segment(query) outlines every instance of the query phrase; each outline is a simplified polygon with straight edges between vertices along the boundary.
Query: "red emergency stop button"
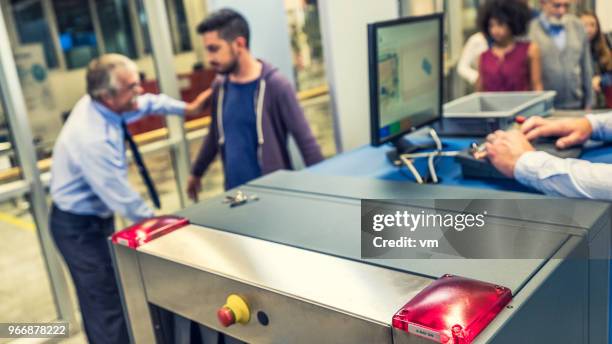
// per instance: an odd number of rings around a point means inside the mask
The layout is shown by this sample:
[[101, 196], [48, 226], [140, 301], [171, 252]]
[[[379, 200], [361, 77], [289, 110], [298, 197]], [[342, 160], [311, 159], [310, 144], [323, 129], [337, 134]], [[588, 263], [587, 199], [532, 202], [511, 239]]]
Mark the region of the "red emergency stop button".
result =
[[247, 304], [243, 298], [235, 294], [232, 294], [227, 297], [226, 304], [222, 307], [218, 309], [217, 314], [218, 319], [221, 325], [225, 327], [228, 327], [236, 323], [242, 324], [246, 324], [250, 319], [250, 312], [249, 308]]
[[221, 307], [217, 312], [217, 316], [219, 321], [223, 327], [228, 327], [234, 324], [235, 322], [235, 318], [234, 314], [231, 309], [230, 309], [226, 307]]
[[521, 124], [523, 124], [526, 120], [527, 118], [525, 116], [519, 115], [520, 116], [516, 116], [515, 119], [516, 123]]

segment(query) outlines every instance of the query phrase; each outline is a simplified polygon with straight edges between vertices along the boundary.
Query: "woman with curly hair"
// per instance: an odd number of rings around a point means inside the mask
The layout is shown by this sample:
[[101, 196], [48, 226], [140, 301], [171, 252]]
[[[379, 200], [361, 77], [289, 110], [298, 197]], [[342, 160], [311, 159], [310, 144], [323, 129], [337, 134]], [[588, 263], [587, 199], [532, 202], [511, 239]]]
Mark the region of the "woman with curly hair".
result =
[[608, 41], [605, 36], [601, 31], [599, 19], [593, 12], [583, 12], [580, 17], [585, 27], [586, 34], [590, 43], [592, 59], [593, 59], [593, 71], [592, 86], [597, 95], [597, 107], [612, 107], [612, 50]]
[[529, 8], [521, 1], [492, 0], [486, 2], [479, 12], [479, 28], [492, 42], [491, 47], [481, 55], [479, 66], [479, 79], [476, 85], [478, 91], [494, 91], [499, 92], [539, 90], [543, 89], [541, 77], [541, 65], [539, 47], [534, 43], [516, 39], [525, 35], [531, 16]]

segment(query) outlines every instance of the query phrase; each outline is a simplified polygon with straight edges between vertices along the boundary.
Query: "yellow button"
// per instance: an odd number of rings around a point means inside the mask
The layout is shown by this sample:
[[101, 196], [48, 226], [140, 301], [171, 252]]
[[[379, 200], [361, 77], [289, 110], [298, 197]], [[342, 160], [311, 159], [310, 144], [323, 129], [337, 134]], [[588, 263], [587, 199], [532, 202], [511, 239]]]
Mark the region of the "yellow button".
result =
[[249, 322], [250, 318], [250, 312], [249, 308], [247, 304], [243, 298], [235, 294], [232, 294], [227, 297], [226, 303], [224, 306], [232, 311], [234, 315], [236, 323], [245, 324]]

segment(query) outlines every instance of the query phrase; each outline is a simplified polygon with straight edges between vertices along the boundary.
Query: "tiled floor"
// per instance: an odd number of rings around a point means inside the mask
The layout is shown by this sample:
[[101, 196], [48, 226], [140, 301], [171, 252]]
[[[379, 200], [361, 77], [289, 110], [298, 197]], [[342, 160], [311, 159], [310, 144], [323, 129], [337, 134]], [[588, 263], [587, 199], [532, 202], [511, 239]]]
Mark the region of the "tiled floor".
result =
[[[54, 320], [55, 310], [38, 242], [31, 218], [27, 209], [27, 203], [22, 199], [0, 205], [0, 322], [34, 321], [41, 322]], [[160, 193], [162, 205], [161, 213], [171, 213], [179, 210], [180, 205], [169, 152], [163, 152], [146, 156], [146, 162]], [[335, 147], [329, 97], [326, 95], [303, 102], [306, 116], [318, 141], [322, 148], [324, 156], [329, 157], [336, 153]], [[203, 179], [203, 190], [199, 198], [207, 198], [223, 192], [223, 176], [221, 162], [217, 159]], [[134, 168], [130, 172], [130, 180], [140, 193], [146, 196], [146, 190]], [[71, 331], [74, 335], [69, 339], [58, 342], [73, 344], [86, 342], [82, 331]], [[191, 154], [195, 156], [201, 142], [195, 142], [190, 145]], [[19, 340], [18, 343], [37, 343], [41, 341]], [[118, 227], [122, 227], [125, 223], [118, 220]], [[0, 343], [7, 343], [8, 339], [0, 339]]]

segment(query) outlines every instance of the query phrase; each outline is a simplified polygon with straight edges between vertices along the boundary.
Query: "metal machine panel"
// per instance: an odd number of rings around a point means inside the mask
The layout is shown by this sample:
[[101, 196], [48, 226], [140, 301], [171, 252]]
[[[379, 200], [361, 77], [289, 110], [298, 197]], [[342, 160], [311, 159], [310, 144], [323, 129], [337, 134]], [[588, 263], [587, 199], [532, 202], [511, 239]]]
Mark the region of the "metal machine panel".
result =
[[589, 261], [582, 258], [587, 250], [586, 243], [583, 238], [572, 237], [555, 256], [541, 268], [507, 306], [481, 334], [478, 338], [479, 343], [509, 344], [518, 342], [525, 343], [607, 343], [607, 327], [592, 329], [589, 319]]
[[[431, 279], [276, 244], [192, 225], [169, 234], [143, 246], [138, 252], [148, 301], [188, 318], [241, 339], [254, 342], [275, 343], [325, 341], [360, 342], [391, 342], [390, 317], [407, 299], [412, 297], [430, 283]], [[253, 313], [261, 311], [267, 313], [270, 323], [264, 327], [254, 318], [247, 325], [221, 328], [215, 313], [231, 292], [245, 297]]]
[[128, 329], [132, 343], [155, 343], [155, 337], [147, 300], [144, 291], [144, 286], [142, 281], [140, 265], [138, 258], [138, 252], [122, 245], [114, 245], [110, 244], [113, 261], [117, 278], [123, 288], [120, 288], [125, 315], [129, 324]]

